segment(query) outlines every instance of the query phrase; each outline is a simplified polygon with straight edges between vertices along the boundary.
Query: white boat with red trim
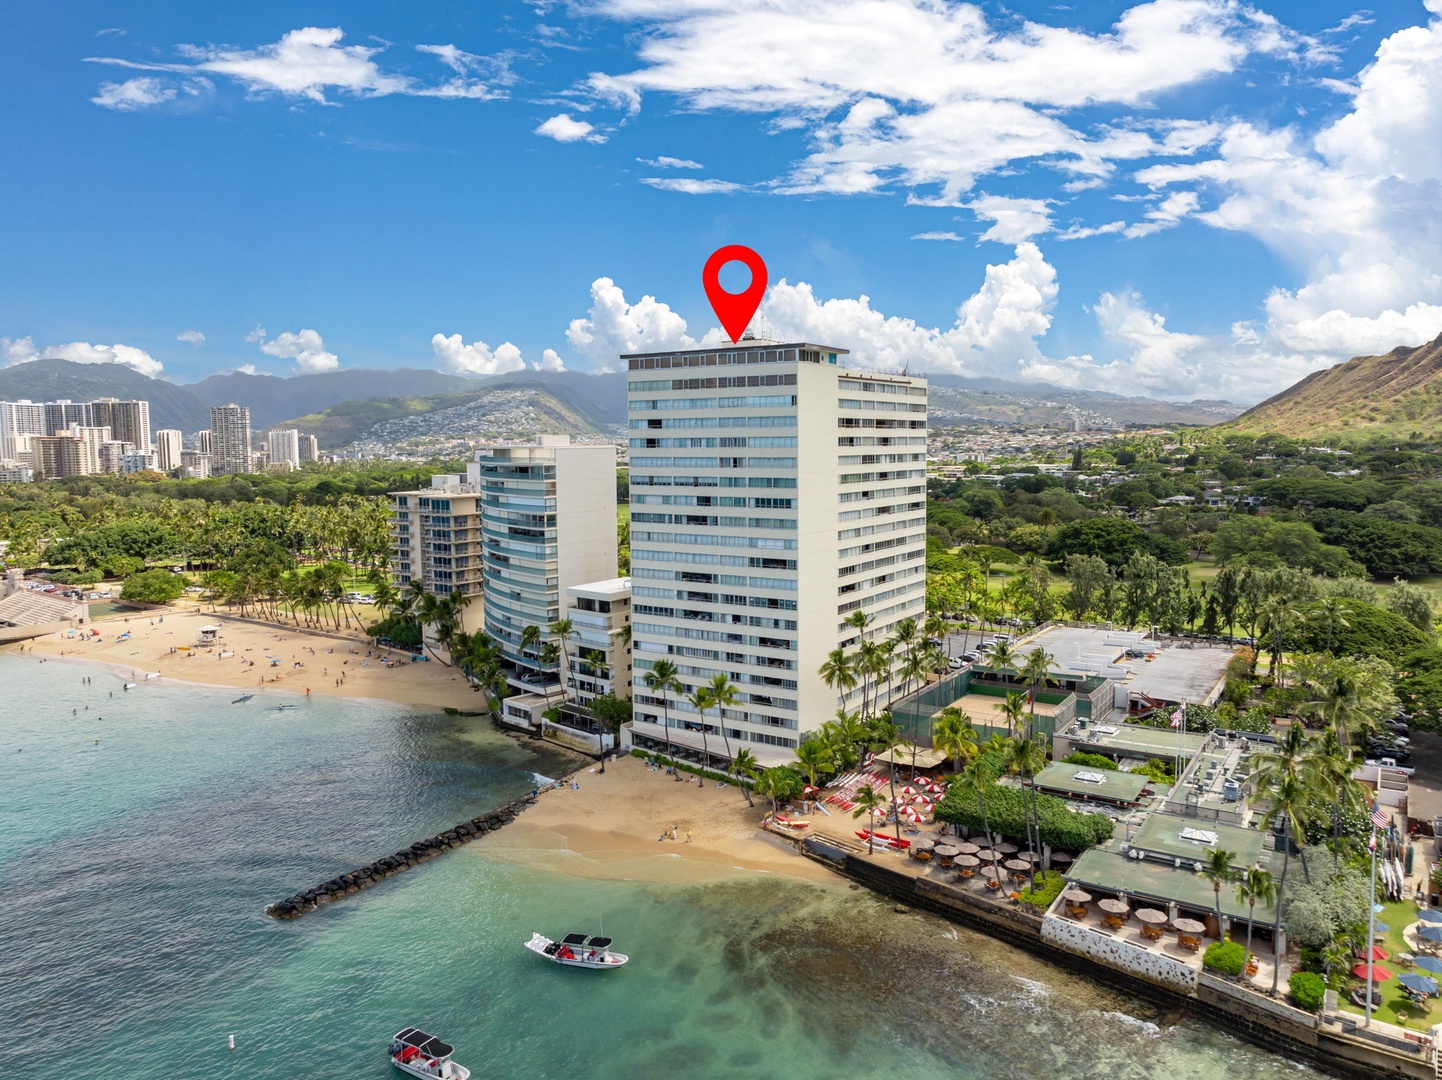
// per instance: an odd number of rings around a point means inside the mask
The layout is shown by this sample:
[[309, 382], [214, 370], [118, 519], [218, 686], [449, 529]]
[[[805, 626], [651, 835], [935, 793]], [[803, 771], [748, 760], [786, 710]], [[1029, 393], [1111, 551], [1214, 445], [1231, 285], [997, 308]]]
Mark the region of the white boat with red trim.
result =
[[527, 948], [551, 961], [564, 966], [598, 969], [607, 969], [621, 966], [628, 962], [629, 956], [610, 951], [612, 940], [606, 937], [590, 936], [583, 933], [570, 933], [559, 941], [554, 941], [535, 932], [525, 944]]
[[431, 1080], [469, 1080], [471, 1074], [470, 1070], [450, 1060], [454, 1048], [417, 1028], [409, 1027], [394, 1035], [389, 1051], [392, 1064], [406, 1074]]

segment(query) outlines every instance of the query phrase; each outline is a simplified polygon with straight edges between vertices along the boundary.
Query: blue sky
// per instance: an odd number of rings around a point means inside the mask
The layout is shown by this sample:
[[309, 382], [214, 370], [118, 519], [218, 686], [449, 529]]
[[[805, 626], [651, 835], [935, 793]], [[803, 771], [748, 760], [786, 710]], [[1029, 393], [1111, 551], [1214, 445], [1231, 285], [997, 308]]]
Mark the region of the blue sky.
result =
[[[1398, 0], [1371, 10], [1324, 2], [1250, 5], [1220, 0], [973, 5], [934, 0], [499, 0], [464, 6], [390, 3], [202, 5], [91, 3], [24, 5], [11, 1], [0, 12], [12, 59], [0, 74], [0, 364], [52, 355], [129, 365], [180, 382], [247, 365], [278, 374], [349, 367], [429, 366], [476, 375], [528, 366], [603, 369], [620, 353], [719, 337], [699, 276], [707, 254], [726, 243], [750, 244], [767, 260], [772, 287], [761, 313], [771, 333], [847, 346], [864, 365], [1005, 376], [1139, 394], [1254, 400], [1345, 357], [1424, 342], [1442, 332], [1442, 233], [1435, 221], [1442, 175], [1442, 0]], [[722, 280], [739, 290], [746, 276], [733, 266]]]

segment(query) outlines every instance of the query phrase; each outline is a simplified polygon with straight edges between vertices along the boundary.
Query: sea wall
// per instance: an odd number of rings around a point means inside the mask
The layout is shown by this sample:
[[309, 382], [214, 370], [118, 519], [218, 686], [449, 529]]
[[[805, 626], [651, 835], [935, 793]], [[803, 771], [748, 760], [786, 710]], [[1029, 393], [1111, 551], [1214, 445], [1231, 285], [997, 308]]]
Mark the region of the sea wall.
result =
[[1334, 1075], [1372, 1079], [1406, 1077], [1416, 1080], [1436, 1080], [1432, 1056], [1419, 1045], [1405, 1049], [1383, 1046], [1379, 1041], [1319, 1027], [1317, 1016], [1204, 972], [1194, 977], [1191, 990], [1171, 981], [1168, 975], [1126, 963], [1127, 959], [1073, 942], [1074, 949], [1045, 933], [1043, 918], [1013, 905], [906, 874], [846, 848], [846, 844], [815, 837], [795, 845], [803, 854], [881, 895], [1000, 939], [1078, 974], [1166, 1008], [1203, 1019], [1278, 1054], [1302, 1060]]
[[1187, 994], [1195, 993], [1198, 982], [1198, 971], [1183, 961], [1154, 952], [1098, 928], [1085, 925], [1073, 920], [1048, 915], [1043, 921], [1041, 935], [1043, 940], [1059, 948], [1091, 958], [1155, 984]]
[[270, 905], [264, 910], [271, 916], [284, 919], [295, 918], [374, 885], [514, 821], [524, 809], [535, 801], [535, 792], [410, 846], [358, 869], [336, 877]]

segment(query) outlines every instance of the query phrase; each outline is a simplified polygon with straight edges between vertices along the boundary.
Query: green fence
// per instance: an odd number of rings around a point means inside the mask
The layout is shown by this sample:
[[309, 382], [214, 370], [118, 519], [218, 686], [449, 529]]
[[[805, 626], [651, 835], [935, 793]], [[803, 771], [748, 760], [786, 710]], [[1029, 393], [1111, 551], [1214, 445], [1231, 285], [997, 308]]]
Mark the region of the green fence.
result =
[[[892, 707], [892, 718], [904, 739], [925, 746], [932, 745], [932, 715], [968, 693], [1003, 698], [1009, 688], [999, 684], [975, 682], [971, 669], [964, 669], [923, 688]], [[1034, 731], [1050, 740], [1056, 730], [1063, 729], [1075, 718], [1077, 710], [1077, 695], [1053, 692], [1037, 694], [1037, 699], [1057, 706], [1055, 715], [1037, 715]], [[1006, 738], [1009, 734], [1006, 726], [972, 722], [979, 742], [984, 743], [996, 734]]]

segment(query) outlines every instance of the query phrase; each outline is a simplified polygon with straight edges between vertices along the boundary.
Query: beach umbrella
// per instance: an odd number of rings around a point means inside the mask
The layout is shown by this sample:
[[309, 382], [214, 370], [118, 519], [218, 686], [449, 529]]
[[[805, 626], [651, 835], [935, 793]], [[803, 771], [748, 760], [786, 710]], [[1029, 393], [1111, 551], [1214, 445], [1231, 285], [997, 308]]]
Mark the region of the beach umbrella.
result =
[[884, 818], [888, 812], [884, 807], [876, 807], [870, 812], [875, 816], [879, 818]]
[[1006, 869], [1020, 873], [1029, 870], [1030, 866], [1027, 862], [1016, 859], [1006, 860], [1003, 865]]
[[1442, 925], [1424, 925], [1417, 931], [1417, 935], [1420, 939], [1435, 942], [1442, 942]]
[[902, 788], [902, 794], [908, 796], [913, 796], [918, 794], [918, 789], [913, 786], [909, 785]]
[[981, 850], [979, 846], [970, 842], [962, 842], [955, 845], [961, 854], [974, 855]]
[[918, 794], [912, 798], [912, 803], [919, 805], [929, 805], [931, 801], [927, 795], [923, 794]]
[[1159, 925], [1167, 921], [1167, 913], [1157, 909], [1144, 908], [1137, 911], [1136, 916], [1141, 922], [1149, 924]]
[[[1371, 977], [1374, 982], [1386, 981], [1392, 978], [1392, 974], [1389, 970], [1373, 963], [1371, 970]], [[1355, 976], [1362, 979], [1368, 978], [1368, 964], [1359, 962], [1352, 970]]]
[[946, 790], [945, 786], [939, 783], [933, 783], [928, 786], [928, 791], [934, 794], [943, 794]]
[[1428, 909], [1416, 912], [1419, 920], [1425, 923], [1442, 924], [1442, 910]]
[[932, 839], [919, 839], [912, 844], [913, 850], [920, 851], [929, 851], [937, 847], [936, 841]]
[[1201, 922], [1196, 920], [1184, 918], [1173, 919], [1173, 925], [1180, 933], [1195, 934], [1199, 934], [1205, 932], [1205, 925]]
[[1438, 983], [1435, 979], [1425, 976], [1408, 973], [1397, 976], [1397, 981], [1403, 986], [1417, 993], [1432, 995], [1436, 995], [1439, 990]]
[[1413, 962], [1414, 966], [1422, 970], [1436, 974], [1442, 973], [1442, 960], [1431, 957], [1420, 956], [1415, 958]]
[[1065, 899], [1079, 904], [1083, 904], [1092, 901], [1092, 895], [1079, 887], [1071, 886], [1063, 891], [1062, 896]]
[[1386, 960], [1390, 955], [1378, 946], [1372, 946], [1368, 949], [1358, 954], [1358, 958], [1362, 960], [1366, 960], [1370, 957], [1374, 962]]
[[1125, 914], [1129, 911], [1129, 907], [1126, 902], [1118, 899], [1110, 898], [1106, 898], [1098, 902], [1098, 905], [1102, 910], [1112, 914]]
[[955, 865], [963, 867], [974, 868], [980, 865], [981, 861], [973, 855], [960, 854], [953, 857]]

